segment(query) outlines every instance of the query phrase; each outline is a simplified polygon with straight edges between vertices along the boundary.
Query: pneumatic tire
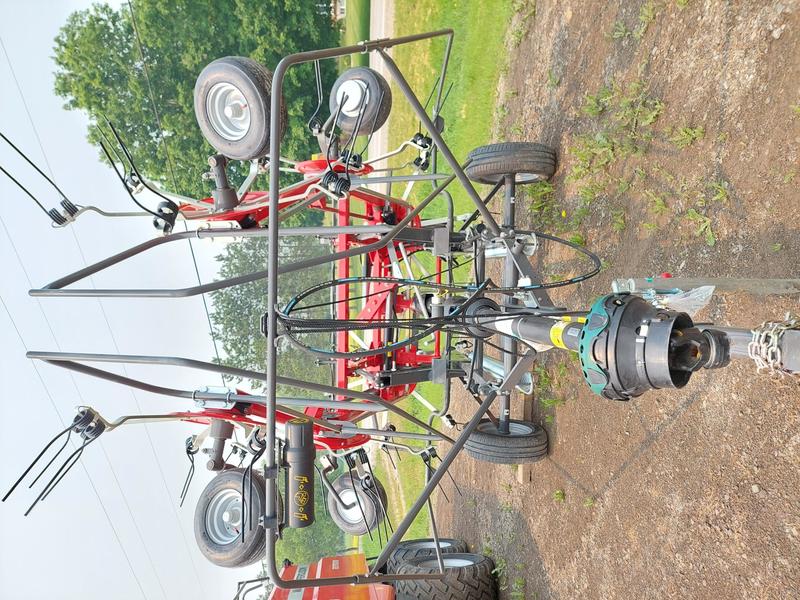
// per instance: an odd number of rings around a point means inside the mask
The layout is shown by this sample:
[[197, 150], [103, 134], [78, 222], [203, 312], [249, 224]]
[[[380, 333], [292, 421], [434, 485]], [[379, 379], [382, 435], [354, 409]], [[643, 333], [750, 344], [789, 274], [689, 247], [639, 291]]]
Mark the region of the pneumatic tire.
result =
[[556, 172], [557, 160], [555, 150], [543, 144], [527, 142], [504, 142], [478, 147], [470, 152], [468, 157], [471, 161], [465, 170], [468, 177], [475, 182], [493, 185], [503, 180], [506, 175], [514, 175], [517, 184], [528, 184], [549, 179]]
[[349, 509], [342, 507], [332, 493], [328, 493], [327, 502], [328, 514], [340, 530], [348, 534], [360, 536], [372, 531], [384, 520], [387, 503], [387, 495], [382, 485], [377, 479], [370, 477], [362, 479], [354, 476], [351, 484], [349, 473], [345, 473], [333, 482], [332, 486], [344, 503], [353, 506]]
[[548, 448], [547, 432], [540, 426], [534, 423], [526, 421], [511, 419], [509, 424], [510, 434], [501, 434], [493, 423], [487, 419], [483, 419], [478, 425], [468, 439], [464, 447], [469, 456], [477, 460], [498, 464], [522, 464], [536, 462], [546, 457]]
[[[266, 552], [264, 528], [259, 525], [259, 519], [265, 510], [265, 481], [262, 475], [255, 471], [252, 472], [252, 487], [247, 496], [244, 510], [242, 506], [242, 481], [244, 469], [238, 468], [223, 471], [211, 480], [201, 494], [196, 507], [194, 519], [194, 527], [196, 542], [202, 554], [211, 562], [218, 566], [232, 568], [247, 566], [262, 559]], [[244, 525], [242, 517], [245, 509], [249, 514], [249, 520]], [[278, 506], [279, 516], [282, 511], [280, 500]], [[245, 535], [242, 542], [241, 533], [243, 526]]]
[[361, 94], [366, 93], [366, 103], [360, 127], [355, 135], [368, 135], [372, 130], [376, 131], [387, 121], [392, 105], [392, 95], [388, 82], [376, 71], [367, 67], [356, 67], [347, 70], [336, 80], [331, 91], [329, 102], [330, 110], [332, 115], [336, 114], [340, 102], [347, 94], [348, 100], [340, 112], [338, 124], [344, 132], [349, 133], [354, 130], [358, 119], [360, 105]]
[[[433, 538], [425, 538], [421, 539], [408, 540], [400, 542], [387, 561], [387, 569], [389, 573], [397, 573], [401, 565], [406, 562], [411, 558], [436, 556], [436, 552], [435, 543]], [[439, 545], [442, 553], [463, 553], [468, 551], [467, 544], [461, 540], [449, 538], [439, 538]]]
[[[442, 556], [445, 567], [445, 575], [443, 579], [426, 579], [400, 580], [395, 583], [398, 600], [492, 600], [497, 599], [497, 588], [493, 574], [494, 564], [492, 560], [483, 555], [467, 553], [450, 553]], [[434, 557], [414, 557], [400, 566], [399, 573], [408, 574], [439, 574], [438, 560]]]
[[[205, 67], [198, 77], [194, 88], [194, 109], [198, 124], [205, 138], [216, 151], [231, 159], [240, 160], [249, 160], [263, 157], [269, 153], [272, 73], [257, 61], [244, 57], [230, 56], [215, 60]], [[286, 133], [288, 119], [285, 103], [282, 99], [281, 106], [281, 138]]]

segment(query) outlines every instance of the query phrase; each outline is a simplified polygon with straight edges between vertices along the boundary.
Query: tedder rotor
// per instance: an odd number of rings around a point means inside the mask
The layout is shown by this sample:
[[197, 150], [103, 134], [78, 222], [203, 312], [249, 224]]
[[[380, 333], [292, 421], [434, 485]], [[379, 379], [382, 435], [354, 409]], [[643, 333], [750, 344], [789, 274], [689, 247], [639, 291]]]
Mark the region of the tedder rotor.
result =
[[[633, 293], [607, 293], [582, 310], [556, 306], [548, 290], [587, 280], [600, 271], [600, 258], [581, 246], [543, 232], [516, 228], [516, 186], [549, 179], [557, 169], [556, 151], [539, 143], [497, 143], [479, 147], [459, 160], [447, 146], [442, 109], [452, 33], [451, 29], [285, 56], [273, 72], [249, 58], [228, 57], [215, 60], [200, 73], [195, 88], [195, 110], [201, 131], [217, 153], [208, 159], [212, 195], [196, 200], [165, 191], [140, 174], [120, 135], [109, 122], [103, 148], [140, 213], [112, 213], [74, 203], [62, 194], [61, 210], [45, 210], [56, 228], [65, 226], [88, 210], [112, 216], [147, 215], [163, 234], [29, 292], [36, 297], [183, 298], [257, 281], [266, 282], [266, 312], [259, 316], [266, 341], [265, 372], [183, 357], [34, 351], [28, 357], [187, 403], [191, 408], [165, 414], [124, 416], [109, 421], [88, 405], [45, 448], [11, 488], [9, 495], [46, 455], [52, 456], [36, 478], [47, 472], [73, 435], [80, 442], [47, 480], [28, 512], [58, 484], [90, 443], [123, 424], [182, 420], [203, 427], [184, 444], [193, 467], [182, 492], [184, 498], [200, 450], [216, 476], [202, 492], [194, 520], [200, 552], [217, 565], [237, 568], [265, 558], [267, 577], [276, 588], [274, 598], [286, 598], [288, 589], [365, 585], [387, 597], [428, 598], [431, 590], [455, 598], [493, 598], [492, 561], [468, 552], [462, 541], [439, 537], [430, 497], [462, 449], [477, 460], [510, 464], [534, 462], [547, 456], [547, 432], [537, 423], [509, 418], [514, 389], [531, 392], [531, 368], [539, 353], [552, 349], [576, 352], [584, 379], [594, 393], [611, 400], [630, 400], [652, 390], [686, 387], [695, 371], [725, 367], [734, 358], [754, 358], [761, 369], [790, 376], [800, 370], [800, 333], [797, 321], [770, 322], [751, 331], [695, 323], [687, 313], [667, 309]], [[163, 244], [194, 238], [260, 239], [266, 247], [266, 263], [241, 276], [179, 289], [101, 289], [76, 287], [88, 277]], [[277, 562], [276, 541], [287, 527], [303, 529], [314, 523], [316, 485], [325, 490], [324, 508], [341, 530], [353, 535], [378, 535], [384, 547], [368, 564], [363, 555], [343, 555], [307, 568]], [[394, 90], [376, 70], [362, 67], [346, 70], [330, 89], [327, 118], [318, 62], [356, 53], [374, 53], [421, 123], [420, 130], [386, 155], [366, 158], [364, 140], [387, 123]], [[306, 62], [315, 65], [318, 105], [307, 125], [321, 152], [307, 160], [291, 160], [280, 153], [287, 115], [282, 95], [287, 70]], [[400, 523], [389, 523], [386, 490], [371, 468], [371, 446], [407, 453], [425, 462], [426, 486]], [[262, 384], [255, 391], [199, 385], [192, 389], [178, 389], [141, 381], [100, 368], [97, 363], [130, 363], [189, 368]], [[443, 37], [446, 46], [430, 109], [417, 98], [388, 51], [394, 46]], [[581, 274], [548, 282], [529, 259], [547, 245], [560, 244], [587, 265]], [[329, 384], [281, 376], [277, 359], [287, 347], [301, 348], [313, 365], [330, 370]], [[454, 381], [476, 401], [470, 417], [457, 432], [448, 410]], [[332, 265], [333, 276], [285, 295], [292, 273]], [[280, 259], [281, 241], [298, 237], [323, 249], [298, 260]], [[430, 511], [432, 540], [403, 540], [413, 519], [425, 506]], [[455, 215], [449, 187], [459, 185], [471, 202], [472, 214]], [[294, 227], [285, 220], [306, 210], [322, 213], [321, 225]], [[229, 180], [230, 161], [249, 161], [249, 174], [235, 190]], [[421, 382], [441, 385], [443, 402], [435, 408], [416, 389]], [[423, 419], [397, 405], [409, 396], [428, 413]], [[435, 201], [443, 201], [446, 216], [427, 220], [422, 213]], [[500, 282], [487, 276], [487, 262], [501, 260]], [[250, 189], [260, 174], [269, 174], [269, 188], [263, 192]], [[160, 197], [154, 210], [142, 201], [144, 189]], [[261, 579], [241, 585], [237, 597], [259, 586]], [[204, 226], [175, 232], [177, 221]], [[488, 209], [499, 203], [500, 220]], [[470, 589], [455, 585], [466, 578]]]

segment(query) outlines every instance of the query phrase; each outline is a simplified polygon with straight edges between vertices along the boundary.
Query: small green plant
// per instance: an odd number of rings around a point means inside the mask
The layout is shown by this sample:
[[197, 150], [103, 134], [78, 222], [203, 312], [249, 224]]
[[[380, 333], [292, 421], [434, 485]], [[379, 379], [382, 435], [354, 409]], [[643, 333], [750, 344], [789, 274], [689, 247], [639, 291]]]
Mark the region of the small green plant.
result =
[[509, 113], [509, 109], [507, 105], [505, 104], [500, 104], [497, 108], [497, 115], [499, 120], [503, 120], [507, 117]]
[[698, 212], [693, 207], [687, 210], [685, 215], [687, 219], [696, 225], [695, 236], [702, 236], [709, 247], [713, 247], [716, 243], [716, 237], [711, 226], [711, 219], [705, 215]]
[[713, 192], [712, 201], [718, 202], [727, 203], [729, 198], [728, 182], [721, 180], [711, 183], [709, 186]]
[[553, 397], [539, 397], [539, 403], [543, 409], [554, 409], [565, 404], [565, 400], [563, 398]]
[[609, 261], [605, 259], [601, 259], [601, 268], [600, 266], [601, 272], [602, 272], [606, 271], [612, 267], [612, 263]]
[[547, 86], [552, 89], [556, 88], [560, 84], [561, 78], [555, 74], [552, 69], [549, 69], [548, 72]]
[[624, 209], [618, 209], [611, 212], [612, 222], [612, 228], [615, 232], [619, 233], [625, 230], [626, 226], [625, 212]]
[[773, 253], [777, 253], [781, 251], [783, 247], [782, 243], [776, 242], [771, 245], [771, 250]]
[[651, 190], [646, 190], [644, 193], [646, 197], [650, 200], [651, 206], [651, 211], [657, 216], [659, 216], [669, 212], [669, 207], [663, 194], [659, 194]]
[[681, 10], [682, 10], [688, 6], [689, 2], [689, 0], [675, 0], [675, 3], [677, 7]]
[[705, 131], [701, 125], [697, 127], [682, 127], [674, 130], [669, 139], [674, 145], [680, 149], [685, 149], [704, 137]]
[[[568, 368], [566, 364], [560, 361], [556, 366], [556, 377], [560, 380], [566, 377], [568, 373]], [[558, 385], [560, 386], [562, 382], [558, 381]]]
[[495, 562], [495, 568], [492, 572], [496, 579], [497, 579], [500, 590], [505, 590], [507, 587], [507, 564], [505, 558], [498, 558]]
[[510, 493], [513, 491], [514, 487], [512, 484], [508, 483], [501, 483], [501, 487], [506, 493]]
[[584, 236], [580, 233], [575, 233], [567, 239], [574, 244], [580, 246], [586, 246], [586, 240]]
[[558, 489], [553, 492], [553, 497], [554, 501], [559, 502], [564, 502], [566, 499], [566, 494], [564, 490], [562, 489]]
[[800, 116], [800, 103], [796, 104], [790, 105], [790, 107], [794, 114], [794, 116]]
[[519, 124], [515, 124], [509, 128], [509, 133], [518, 138], [523, 136], [523, 129]]
[[555, 420], [555, 415], [551, 414], [547, 415], [546, 415], [544, 419], [547, 424], [553, 424]]
[[502, 503], [501, 502], [500, 509], [502, 512], [507, 513], [513, 512], [514, 509], [513, 505], [510, 501], [506, 501]]
[[795, 178], [797, 174], [797, 170], [791, 170], [783, 174], [782, 178], [782, 182], [785, 184], [787, 183], [791, 183]]
[[524, 577], [515, 577], [512, 583], [510, 592], [508, 597], [512, 600], [525, 600], [525, 593], [526, 581]]
[[583, 506], [588, 508], [593, 507], [595, 503], [595, 499], [592, 497], [586, 497], [583, 501]]
[[584, 104], [582, 109], [585, 114], [592, 117], [597, 117], [607, 109], [612, 101], [613, 95], [612, 89], [604, 85], [595, 95], [586, 94], [584, 98]]
[[605, 183], [595, 182], [590, 184], [582, 186], [578, 189], [578, 194], [583, 204], [586, 205], [590, 205], [605, 188]]
[[624, 39], [629, 37], [632, 35], [632, 31], [628, 29], [624, 22], [620, 20], [615, 22], [612, 30], [610, 36], [613, 39]]
[[627, 192], [632, 186], [632, 181], [624, 178], [619, 178], [615, 191], [617, 195], [621, 195]]
[[648, 231], [652, 231], [656, 229], [657, 228], [657, 224], [648, 222], [644, 222], [643, 225], [644, 229]]
[[633, 34], [633, 35], [637, 40], [642, 38], [646, 33], [649, 27], [654, 21], [661, 8], [661, 6], [653, 0], [649, 0], [640, 7], [639, 15], [638, 16], [639, 24]]

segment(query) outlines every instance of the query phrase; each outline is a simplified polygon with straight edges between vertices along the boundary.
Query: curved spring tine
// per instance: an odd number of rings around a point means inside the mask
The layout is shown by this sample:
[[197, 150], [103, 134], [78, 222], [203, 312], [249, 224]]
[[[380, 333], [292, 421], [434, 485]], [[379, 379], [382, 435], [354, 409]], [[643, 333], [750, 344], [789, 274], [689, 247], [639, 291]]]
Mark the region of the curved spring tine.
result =
[[350, 159], [353, 153], [358, 132], [361, 126], [365, 112], [367, 101], [367, 95], [364, 93], [359, 109], [357, 120], [350, 137], [345, 145], [345, 151], [342, 153], [345, 158], [345, 172], [348, 182], [350, 181]]
[[28, 516], [33, 509], [38, 503], [46, 498], [49, 494], [78, 461], [85, 448], [94, 441], [97, 437], [89, 439], [85, 442], [68, 457], [61, 466], [56, 473], [50, 480], [24, 514], [24, 516]]
[[[380, 111], [376, 111], [366, 142], [363, 148], [360, 153], [363, 155], [366, 151], [375, 131], [375, 128]], [[378, 107], [382, 104], [385, 94], [385, 90], [381, 88], [381, 94], [379, 98]]]
[[[448, 469], [446, 473], [450, 479], [454, 486], [454, 487], [460, 496], [464, 496], [460, 489], [458, 485], [452, 475]], [[435, 456], [439, 461], [441, 464], [442, 460], [438, 455]]]
[[320, 111], [323, 103], [323, 96], [321, 76], [319, 61], [315, 59], [314, 65], [317, 95], [317, 100], [318, 98], [316, 109], [307, 123], [308, 128], [313, 132], [314, 130], [312, 126]]
[[28, 488], [31, 489], [41, 477], [45, 473], [55, 460], [61, 453], [67, 445], [71, 436], [72, 428], [70, 428], [67, 433], [64, 443], [61, 447], [56, 453], [48, 462], [45, 466], [33, 480], [29, 485]]
[[[388, 512], [388, 506], [384, 502], [381, 496], [377, 491], [377, 483], [374, 483], [375, 494], [383, 511], [384, 516], [389, 528], [392, 532], [394, 531]], [[374, 482], [377, 482], [377, 478], [375, 477], [368, 455], [366, 464], [370, 474], [371, 480]]]
[[[63, 435], [71, 430], [73, 426], [71, 423], [70, 425], [55, 436], [40, 452], [17, 480], [11, 487], [2, 499], [4, 503], [6, 500], [32, 469], [36, 464], [52, 445], [58, 439]], [[63, 450], [63, 446], [59, 453]]]
[[179, 507], [182, 507], [186, 498], [195, 470], [194, 455], [187, 453], [190, 463], [190, 467], [182, 489], [181, 491]]
[[352, 469], [348, 470], [349, 477], [359, 510], [362, 516], [362, 519], [365, 524], [366, 529], [371, 541], [375, 540], [374, 539], [370, 530], [367, 522], [365, 513], [360, 500], [360, 497], [356, 488]]
[[[334, 133], [335, 129], [338, 124], [341, 113], [342, 108], [349, 98], [347, 94], [343, 92], [342, 101], [338, 104], [333, 123], [330, 130], [332, 136]], [[326, 159], [328, 170], [332, 171], [333, 169], [331, 162], [330, 150], [333, 145], [332, 143], [329, 143], [326, 152]]]

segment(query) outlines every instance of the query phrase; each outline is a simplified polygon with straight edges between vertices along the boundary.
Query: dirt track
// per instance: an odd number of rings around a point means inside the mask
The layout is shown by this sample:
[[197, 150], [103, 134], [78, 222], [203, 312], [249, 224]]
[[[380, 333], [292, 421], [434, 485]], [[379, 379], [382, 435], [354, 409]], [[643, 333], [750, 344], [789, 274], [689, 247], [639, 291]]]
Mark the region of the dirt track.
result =
[[[555, 355], [544, 359], [553, 372], [558, 361], [569, 366], [552, 391], [566, 401], [549, 424], [537, 404], [533, 420], [542, 420], [550, 435], [550, 457], [530, 467], [528, 481], [518, 484], [516, 469], [483, 464], [461, 455], [454, 466], [464, 496], [448, 492], [450, 504], [439, 498], [440, 530], [465, 539], [477, 549], [489, 549], [505, 568], [503, 598], [800, 598], [800, 388], [757, 377], [751, 364], [734, 365], [723, 372], [697, 374], [683, 391], [651, 393], [625, 404], [595, 398], [580, 379], [574, 362]], [[644, 157], [617, 162], [611, 170], [615, 177], [628, 178], [639, 165], [643, 181], [625, 193], [599, 193], [581, 227], [589, 247], [607, 260], [608, 268], [592, 281], [555, 296], [566, 306], [587, 306], [597, 295], [609, 292], [612, 278], [653, 275], [666, 271], [685, 276], [798, 277], [800, 269], [800, 115], [791, 107], [800, 104], [800, 1], [727, 3], [693, 0], [682, 10], [673, 2], [665, 3], [641, 36], [610, 37], [617, 20], [635, 28], [642, 2], [540, 1], [517, 47], [509, 41], [510, 65], [499, 95], [509, 114], [499, 117], [497, 139], [542, 141], [558, 148], [561, 165], [554, 181], [558, 206], [576, 209], [579, 183], [565, 181], [575, 159], [567, 152], [578, 134], [595, 132], [597, 123], [580, 112], [585, 93], [594, 93], [604, 84], [642, 79], [665, 107], [653, 127], [655, 139]], [[745, 328], [799, 309], [798, 299], [729, 294], [717, 296], [699, 318]], [[703, 126], [705, 135], [685, 150], [667, 141], [672, 128]], [[709, 219], [717, 242], [710, 247], [685, 215], [695, 205]], [[695, 204], [713, 181], [726, 183], [726, 200]], [[465, 396], [456, 398], [454, 416], [465, 421], [474, 405]], [[645, 189], [663, 197], [670, 209], [655, 216]], [[612, 214], [624, 211], [626, 228], [614, 231]], [[566, 492], [563, 503], [553, 498], [556, 489]]]

